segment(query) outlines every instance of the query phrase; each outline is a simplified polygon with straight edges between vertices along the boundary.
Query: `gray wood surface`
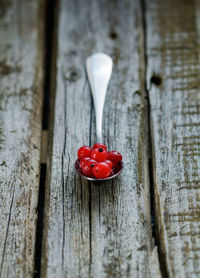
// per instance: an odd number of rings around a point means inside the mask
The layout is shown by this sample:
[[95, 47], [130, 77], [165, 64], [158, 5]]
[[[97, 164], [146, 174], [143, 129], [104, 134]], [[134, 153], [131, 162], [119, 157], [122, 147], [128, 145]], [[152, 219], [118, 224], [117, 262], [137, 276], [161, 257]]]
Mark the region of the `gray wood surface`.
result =
[[[54, 117], [54, 122], [50, 150], [48, 158], [48, 167], [46, 188], [45, 215], [43, 244], [42, 277], [160, 277], [157, 249], [153, 249], [151, 230], [149, 206], [149, 191], [147, 145], [146, 129], [147, 125], [144, 80], [143, 30], [140, 1], [77, 1], [61, 0], [59, 9], [57, 58], [56, 63], [57, 72], [56, 79]], [[114, 60], [114, 68], [105, 106], [103, 127], [104, 141], [110, 149], [115, 149], [122, 152], [125, 166], [122, 175], [114, 181], [96, 184], [86, 182], [76, 175], [74, 171], [77, 149], [82, 145], [95, 143], [94, 113], [92, 105], [90, 92], [84, 66], [86, 57], [92, 53], [98, 51], [108, 53]]]
[[43, 28], [42, 17], [42, 1], [31, 0], [29, 1], [23, 0], [18, 3], [15, 1], [1, 1], [0, 6], [0, 95], [0, 277], [32, 277], [34, 268], [35, 234], [36, 233], [37, 207], [39, 180], [40, 140], [41, 120], [40, 116], [42, 97], [42, 80], [43, 76], [42, 69], [43, 54], [42, 35]]
[[200, 208], [199, 204], [200, 198], [200, 116], [200, 66], [199, 62], [200, 16], [200, 6], [198, 1], [168, 1], [151, 0], [146, 2], [147, 66], [147, 81], [150, 94], [153, 149], [155, 155], [154, 160], [155, 193], [156, 207], [156, 215], [158, 222], [158, 233], [162, 264], [170, 277], [200, 277]]
[[[40, 163], [47, 163], [47, 168], [43, 240], [38, 238], [38, 246], [42, 244], [41, 278], [60, 277], [93, 277], [97, 278], [108, 277], [196, 278], [200, 276], [200, 154], [200, 49], [200, 2], [196, 0], [189, 1], [179, 0], [134, 0], [115, 1], [97, 0], [61, 0], [55, 6], [56, 21], [53, 34], [53, 55], [51, 63], [51, 92], [50, 123], [49, 130], [41, 131], [41, 114], [44, 89], [44, 10], [44, 2], [48, 5], [54, 5], [44, 0], [33, 0], [9, 1], [1, 0], [0, 5], [0, 183], [0, 278], [34, 277], [34, 263]], [[105, 52], [113, 58], [114, 66], [104, 110], [103, 128], [104, 142], [111, 150], [115, 149], [123, 153], [124, 171], [116, 180], [97, 184], [85, 181], [75, 174], [74, 165], [78, 148], [83, 145], [92, 145], [96, 142], [94, 110], [85, 69], [85, 58], [95, 52]], [[151, 224], [150, 203], [155, 203], [156, 237], [156, 246], [152, 235]], [[155, 195], [150, 200], [150, 182]], [[149, 115], [151, 123], [151, 143], [149, 139]], [[153, 163], [149, 173], [149, 162], [151, 158]], [[148, 95], [150, 107], [150, 114], [148, 114]], [[53, 23], [46, 17], [48, 24]]]

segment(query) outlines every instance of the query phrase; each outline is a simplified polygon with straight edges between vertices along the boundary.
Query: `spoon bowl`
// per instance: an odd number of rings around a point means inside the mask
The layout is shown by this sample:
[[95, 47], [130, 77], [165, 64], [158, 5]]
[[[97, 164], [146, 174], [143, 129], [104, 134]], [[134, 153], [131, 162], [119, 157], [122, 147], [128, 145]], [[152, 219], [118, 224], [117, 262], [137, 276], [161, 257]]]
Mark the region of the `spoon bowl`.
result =
[[79, 162], [78, 158], [75, 163], [75, 169], [78, 174], [85, 179], [91, 181], [95, 182], [99, 181], [103, 181], [110, 180], [117, 177], [117, 176], [121, 174], [123, 167], [123, 163], [121, 162], [118, 167], [118, 168], [114, 173], [114, 174], [106, 178], [94, 178], [86, 176], [82, 173], [79, 163]]

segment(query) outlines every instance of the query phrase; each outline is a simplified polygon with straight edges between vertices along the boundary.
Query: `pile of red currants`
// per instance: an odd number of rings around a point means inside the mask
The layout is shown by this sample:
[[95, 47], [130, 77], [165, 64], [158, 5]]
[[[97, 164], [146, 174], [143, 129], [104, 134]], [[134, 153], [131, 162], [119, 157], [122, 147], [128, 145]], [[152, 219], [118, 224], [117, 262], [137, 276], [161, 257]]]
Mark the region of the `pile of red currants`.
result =
[[118, 172], [122, 164], [122, 156], [119, 152], [113, 151], [107, 151], [107, 149], [106, 145], [97, 143], [91, 148], [88, 146], [82, 146], [78, 151], [78, 155], [79, 167], [82, 174], [88, 177], [100, 179], [106, 178], [113, 175]]

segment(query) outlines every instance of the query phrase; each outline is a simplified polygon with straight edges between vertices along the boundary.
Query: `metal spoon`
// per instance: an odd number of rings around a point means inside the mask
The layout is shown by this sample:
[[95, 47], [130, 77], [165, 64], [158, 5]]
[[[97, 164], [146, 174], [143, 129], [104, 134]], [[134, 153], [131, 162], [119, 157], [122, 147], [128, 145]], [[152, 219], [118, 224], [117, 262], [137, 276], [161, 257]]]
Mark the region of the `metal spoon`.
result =
[[[102, 143], [102, 125], [103, 109], [107, 90], [111, 75], [113, 63], [111, 57], [103, 53], [96, 53], [87, 58], [86, 63], [86, 68], [91, 89], [95, 109], [96, 123], [96, 134], [98, 143]], [[113, 179], [121, 173], [124, 164], [119, 165], [118, 169], [113, 175], [103, 179], [91, 178], [83, 175], [79, 166], [79, 162], [78, 159], [75, 163], [75, 168], [78, 174], [84, 178], [88, 180], [95, 181], [101, 181]]]

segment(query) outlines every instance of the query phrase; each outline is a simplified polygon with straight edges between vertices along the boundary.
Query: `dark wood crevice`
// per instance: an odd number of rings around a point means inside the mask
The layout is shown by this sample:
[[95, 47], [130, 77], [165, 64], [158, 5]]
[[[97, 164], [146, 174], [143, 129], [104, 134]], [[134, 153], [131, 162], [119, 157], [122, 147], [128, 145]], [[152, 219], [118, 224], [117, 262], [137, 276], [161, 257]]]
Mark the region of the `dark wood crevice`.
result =
[[39, 191], [38, 206], [37, 211], [38, 215], [36, 233], [36, 237], [35, 256], [35, 263], [34, 276], [35, 278], [39, 278], [40, 277], [41, 257], [42, 246], [43, 228], [44, 208], [45, 189], [46, 171], [46, 164], [42, 163], [40, 169], [40, 182]]
[[43, 237], [44, 216], [45, 202], [45, 195], [46, 191], [45, 188], [47, 169], [47, 158], [48, 140], [49, 134], [48, 134], [50, 118], [51, 108], [51, 81], [51, 75], [53, 64], [53, 55], [54, 41], [55, 23], [55, 19], [57, 15], [57, 5], [59, 4], [52, 0], [46, 0], [45, 7], [45, 13], [44, 15], [45, 19], [44, 42], [44, 79], [43, 96], [42, 119], [42, 134], [46, 135], [41, 138], [46, 140], [41, 140], [41, 156], [40, 175], [40, 179], [38, 201], [38, 205], [37, 210], [38, 216], [36, 230], [35, 255], [34, 278], [38, 278], [41, 277], [41, 269]]
[[153, 150], [152, 148], [151, 127], [151, 113], [150, 106], [149, 93], [147, 87], [146, 77], [147, 65], [147, 58], [146, 47], [147, 49], [146, 42], [146, 29], [145, 6], [145, 2], [146, 1], [142, 0], [141, 1], [142, 19], [144, 36], [143, 38], [143, 42], [144, 54], [143, 52], [144, 58], [144, 68], [143, 70], [144, 74], [144, 78], [143, 78], [145, 85], [144, 83], [145, 95], [145, 103], [147, 111], [147, 122], [148, 142], [148, 166], [149, 174], [150, 194], [150, 209], [151, 217], [152, 231], [152, 235], [154, 239], [154, 243], [156, 246], [157, 242], [155, 230], [155, 220], [154, 199], [154, 179], [153, 175], [152, 154]]
[[55, 4], [53, 0], [48, 0], [50, 1], [46, 1], [45, 20], [45, 31], [44, 36], [45, 44], [44, 42], [45, 48], [45, 54], [44, 71], [45, 75], [44, 90], [43, 107], [42, 122], [42, 129], [44, 130], [48, 130], [49, 122], [49, 117], [50, 97], [51, 76], [52, 56], [53, 37], [54, 21], [54, 14]]
[[[147, 64], [148, 66], [147, 44], [146, 40], [147, 36], [146, 13], [146, 5], [145, 0], [141, 0], [142, 20], [144, 37], [143, 41], [144, 55], [144, 84], [146, 99], [147, 114], [148, 146], [148, 168], [149, 174], [150, 206], [151, 220], [152, 232], [152, 236], [154, 240], [154, 244], [158, 249], [158, 253], [159, 263], [161, 274], [163, 278], [168, 278], [168, 275], [166, 259], [162, 250], [160, 235], [158, 223], [159, 221], [157, 214], [156, 204], [155, 179], [155, 163], [154, 161], [155, 157], [153, 143], [153, 135], [151, 119], [151, 107], [148, 87], [147, 86]], [[161, 77], [157, 75], [153, 75], [150, 80], [151, 84], [155, 84], [156, 86], [160, 85], [162, 81]]]

